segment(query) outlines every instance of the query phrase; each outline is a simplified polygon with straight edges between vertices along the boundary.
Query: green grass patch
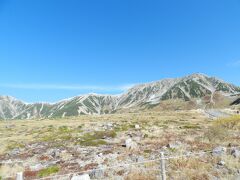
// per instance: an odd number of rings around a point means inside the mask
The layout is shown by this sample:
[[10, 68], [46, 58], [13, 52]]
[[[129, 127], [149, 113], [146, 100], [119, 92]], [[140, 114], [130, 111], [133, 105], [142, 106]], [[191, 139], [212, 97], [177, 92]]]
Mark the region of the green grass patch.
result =
[[111, 138], [115, 138], [117, 135], [115, 131], [113, 130], [110, 131], [98, 131], [91, 133], [87, 133], [83, 135], [79, 141], [77, 141], [77, 144], [79, 144], [83, 146], [96, 146], [103, 145], [107, 144], [105, 140], [102, 139]]
[[152, 153], [152, 150], [148, 149], [147, 149], [143, 151], [145, 152], [144, 153], [148, 154]]
[[23, 144], [18, 142], [12, 141], [10, 141], [7, 146], [7, 150], [10, 151], [17, 148], [23, 148], [26, 146]]
[[189, 124], [187, 125], [181, 126], [181, 129], [201, 129], [201, 127], [197, 125], [193, 124]]
[[71, 131], [69, 127], [65, 126], [60, 126], [58, 129], [59, 132], [66, 133]]
[[118, 132], [127, 131], [132, 128], [133, 128], [133, 126], [129, 124], [125, 123], [121, 125], [114, 128], [115, 131]]
[[81, 140], [76, 144], [79, 144], [83, 146], [96, 146], [105, 145], [108, 143], [106, 141], [99, 139], [95, 140]]
[[56, 173], [59, 172], [59, 167], [57, 166], [53, 166], [49, 167], [45, 169], [40, 170], [37, 175], [38, 177], [42, 178], [43, 177], [47, 177], [48, 176]]
[[100, 139], [111, 138], [115, 138], [117, 135], [115, 131], [113, 130], [109, 131], [96, 131], [93, 136], [96, 138]]
[[47, 135], [46, 135], [41, 138], [41, 141], [47, 142], [62, 141], [68, 141], [72, 139], [72, 135], [70, 133], [68, 134], [55, 133], [51, 133]]
[[43, 136], [39, 139], [42, 141], [49, 142], [64, 141], [68, 141], [73, 140], [74, 136], [74, 132], [75, 133], [83, 132], [78, 128], [74, 129], [66, 126], [60, 126], [59, 128], [53, 129], [51, 127], [51, 130], [44, 133], [43, 132]]
[[175, 148], [169, 148], [169, 150], [173, 153], [177, 152], [177, 149]]

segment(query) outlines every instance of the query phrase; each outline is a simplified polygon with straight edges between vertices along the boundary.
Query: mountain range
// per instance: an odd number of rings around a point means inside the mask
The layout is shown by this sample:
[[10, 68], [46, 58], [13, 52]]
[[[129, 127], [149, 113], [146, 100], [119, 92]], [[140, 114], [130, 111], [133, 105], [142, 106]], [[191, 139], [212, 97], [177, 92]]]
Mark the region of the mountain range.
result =
[[165, 108], [167, 104], [171, 104], [173, 108], [180, 109], [184, 107], [193, 108], [208, 108], [218, 106], [225, 106], [231, 104], [240, 93], [240, 87], [234, 85], [217, 78], [208, 76], [200, 73], [193, 74], [180, 78], [163, 79], [159, 81], [137, 85], [131, 88], [122, 94], [118, 95], [108, 95], [90, 94], [78, 96], [57, 102], [58, 103], [35, 103], [29, 104], [9, 96], [0, 96], [0, 119], [20, 119], [43, 118], [47, 118], [71, 116], [76, 116], [88, 114], [106, 114], [127, 111], [135, 111], [153, 108]]

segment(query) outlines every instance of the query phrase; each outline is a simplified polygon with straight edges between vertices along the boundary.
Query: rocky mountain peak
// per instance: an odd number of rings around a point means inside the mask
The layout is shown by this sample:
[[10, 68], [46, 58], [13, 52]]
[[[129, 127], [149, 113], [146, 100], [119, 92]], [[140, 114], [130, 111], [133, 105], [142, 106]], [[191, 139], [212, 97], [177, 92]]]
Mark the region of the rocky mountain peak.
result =
[[207, 103], [214, 103], [216, 93], [218, 94], [218, 98], [229, 98], [235, 94], [240, 94], [240, 88], [236, 86], [214, 77], [210, 77], [201, 73], [196, 73], [180, 78], [170, 78], [148, 83], [140, 84], [133, 87], [121, 95], [103, 95], [92, 93], [78, 96], [60, 101], [52, 104], [46, 103], [38, 103], [28, 104], [9, 96], [0, 96], [0, 119], [23, 119], [43, 117], [78, 116], [82, 114], [100, 114], [113, 113], [120, 110], [137, 109], [148, 108], [159, 104], [164, 101], [175, 99], [180, 99], [184, 101]]

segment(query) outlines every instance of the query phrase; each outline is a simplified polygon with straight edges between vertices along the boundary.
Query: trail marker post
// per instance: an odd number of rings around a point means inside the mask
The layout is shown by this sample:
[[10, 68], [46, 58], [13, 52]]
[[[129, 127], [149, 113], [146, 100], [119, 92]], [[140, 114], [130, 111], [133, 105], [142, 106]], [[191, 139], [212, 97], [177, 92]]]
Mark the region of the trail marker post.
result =
[[23, 180], [23, 172], [18, 172], [16, 178], [16, 180]]
[[161, 173], [161, 176], [162, 180], [166, 180], [166, 176], [165, 161], [165, 157], [164, 152], [161, 152], [160, 155], [161, 160], [160, 158]]

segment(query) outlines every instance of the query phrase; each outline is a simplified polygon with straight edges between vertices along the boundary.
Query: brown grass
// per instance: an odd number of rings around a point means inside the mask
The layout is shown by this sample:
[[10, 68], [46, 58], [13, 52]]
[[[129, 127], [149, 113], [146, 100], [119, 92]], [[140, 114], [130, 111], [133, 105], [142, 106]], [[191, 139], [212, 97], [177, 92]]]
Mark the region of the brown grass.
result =
[[157, 179], [156, 175], [155, 175], [150, 172], [137, 171], [133, 171], [129, 173], [124, 179], [127, 180], [157, 180]]

